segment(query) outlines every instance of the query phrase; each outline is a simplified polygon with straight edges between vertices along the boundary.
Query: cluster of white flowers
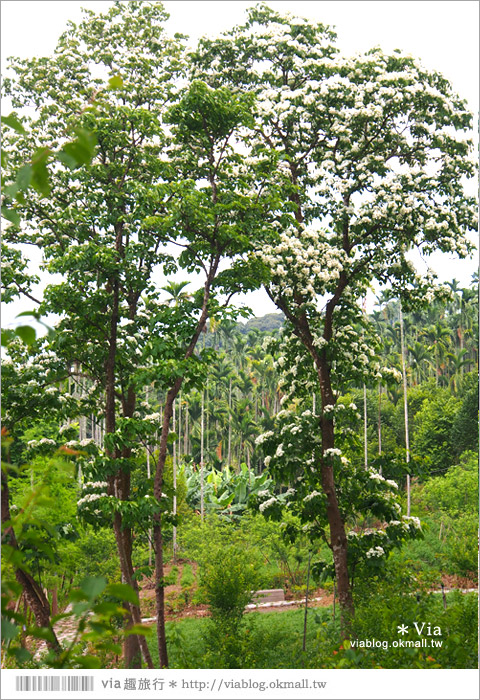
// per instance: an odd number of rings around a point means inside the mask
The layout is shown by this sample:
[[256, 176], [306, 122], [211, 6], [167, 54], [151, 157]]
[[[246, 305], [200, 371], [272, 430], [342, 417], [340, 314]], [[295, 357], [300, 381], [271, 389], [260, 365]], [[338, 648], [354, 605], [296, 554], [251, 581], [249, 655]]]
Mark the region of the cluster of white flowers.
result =
[[[332, 246], [324, 239], [324, 235], [313, 226], [299, 231], [294, 229], [281, 232], [278, 243], [264, 246], [257, 252], [258, 256], [270, 269], [272, 276], [271, 286], [273, 295], [277, 297], [283, 297], [296, 304], [315, 303], [316, 295], [325, 293], [332, 281], [338, 280], [346, 257], [343, 251]], [[278, 363], [282, 364], [279, 358]]]
[[398, 483], [393, 480], [387, 480], [389, 479], [385, 480], [385, 483], [392, 487], [396, 489], [398, 489]]
[[97, 482], [85, 482], [82, 486], [83, 489], [90, 488], [107, 488], [108, 485], [107, 482], [99, 481]]
[[45, 445], [56, 445], [56, 441], [52, 439], [46, 438], [42, 438], [39, 440], [31, 440], [27, 442], [27, 447], [31, 448], [32, 449]]
[[402, 516], [402, 519], [405, 523], [415, 525], [413, 526], [417, 529], [421, 529], [421, 523], [419, 518], [415, 516]]
[[399, 382], [402, 380], [402, 375], [400, 371], [398, 369], [389, 367], [382, 367], [381, 370], [382, 375], [386, 378], [391, 377], [396, 381]]
[[277, 501], [276, 497], [271, 497], [271, 498], [264, 502], [260, 504], [259, 509], [262, 513], [267, 509], [277, 502]]
[[273, 431], [270, 430], [260, 435], [255, 439], [255, 443], [256, 445], [260, 445], [264, 443], [268, 438], [274, 435]]
[[72, 440], [65, 443], [65, 446], [74, 449], [80, 447], [87, 447], [87, 446], [96, 444], [94, 439], [92, 438], [85, 438], [80, 441], [78, 440]]
[[385, 482], [385, 478], [377, 472], [371, 469], [370, 470], [369, 477], [370, 479], [375, 481], [378, 483]]
[[309, 494], [306, 495], [303, 499], [304, 502], [308, 502], [314, 498], [318, 496], [321, 496], [321, 493], [315, 490]]
[[89, 503], [97, 500], [106, 496], [108, 495], [104, 493], [99, 494], [95, 493], [93, 494], [88, 494], [77, 501], [77, 506], [79, 506], [85, 503]]
[[341, 457], [342, 453], [340, 449], [336, 448], [329, 448], [323, 451], [325, 452], [323, 453], [325, 457], [332, 456], [337, 456]]
[[284, 454], [283, 443], [280, 443], [277, 447], [275, 454], [275, 457], [282, 457]]
[[156, 422], [160, 420], [161, 418], [161, 414], [158, 412], [144, 416], [144, 420], [149, 421]]
[[384, 555], [385, 553], [384, 549], [380, 546], [375, 546], [377, 547], [371, 548], [366, 552], [366, 557], [369, 558], [376, 557], [380, 557]]
[[267, 469], [270, 464], [271, 460], [271, 456], [269, 455], [264, 458], [264, 464]]

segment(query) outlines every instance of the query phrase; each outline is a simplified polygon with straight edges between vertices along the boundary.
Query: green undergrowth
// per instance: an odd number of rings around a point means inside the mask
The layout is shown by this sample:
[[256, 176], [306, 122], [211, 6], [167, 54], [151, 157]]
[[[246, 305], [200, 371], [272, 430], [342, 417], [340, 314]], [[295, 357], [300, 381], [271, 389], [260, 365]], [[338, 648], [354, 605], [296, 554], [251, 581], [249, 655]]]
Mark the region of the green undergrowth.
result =
[[[211, 628], [211, 618], [191, 618], [167, 622], [167, 632], [170, 668], [381, 668], [477, 668], [477, 596], [473, 594], [464, 595], [455, 592], [446, 595], [447, 607], [445, 611], [441, 594], [391, 595], [391, 588], [387, 586], [384, 594], [377, 590], [357, 601], [357, 614], [351, 639], [376, 641], [383, 644], [371, 647], [353, 647], [341, 641], [337, 605], [335, 621], [332, 606], [308, 609], [306, 651], [302, 651], [304, 614], [303, 608], [278, 612], [250, 613], [244, 616], [243, 624], [238, 633], [236, 661], [223, 665], [209, 647]], [[425, 638], [429, 647], [395, 647], [393, 643], [401, 639], [414, 641]], [[397, 626], [405, 623], [410, 630], [404, 638], [398, 633]], [[429, 625], [432, 633], [435, 627], [441, 628], [441, 636], [427, 635]], [[420, 625], [424, 622], [423, 635], [418, 635], [414, 626], [415, 621]], [[442, 640], [442, 645], [433, 649], [430, 644], [431, 639]], [[152, 645], [154, 664], [159, 663]]]

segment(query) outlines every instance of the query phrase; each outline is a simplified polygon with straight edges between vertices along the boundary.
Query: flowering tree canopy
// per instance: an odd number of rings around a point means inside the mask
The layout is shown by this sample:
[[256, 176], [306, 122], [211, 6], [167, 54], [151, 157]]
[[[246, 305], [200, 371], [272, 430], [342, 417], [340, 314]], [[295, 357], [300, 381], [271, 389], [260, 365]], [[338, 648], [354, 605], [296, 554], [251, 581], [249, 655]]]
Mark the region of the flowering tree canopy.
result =
[[[340, 603], [346, 617], [353, 611], [348, 572], [348, 550], [354, 550], [353, 539], [347, 543], [345, 520], [356, 505], [367, 505], [370, 511], [395, 522], [398, 503], [379, 473], [355, 474], [335, 443], [341, 432], [337, 399], [343, 380], [376, 381], [384, 375], [375, 355], [375, 340], [362, 316], [359, 302], [373, 282], [390, 286], [407, 304], [428, 300], [434, 292], [433, 273], [420, 277], [408, 255], [416, 248], [423, 256], [437, 250], [466, 257], [471, 249], [467, 234], [476, 228], [476, 202], [464, 192], [464, 179], [475, 175], [470, 137], [471, 115], [442, 75], [424, 70], [414, 59], [397, 51], [387, 56], [379, 48], [349, 59], [339, 56], [332, 42], [336, 36], [327, 27], [277, 13], [262, 5], [249, 11], [247, 23], [216, 40], [202, 40], [195, 58], [198, 74], [213, 82], [251, 91], [256, 96], [254, 125], [251, 129], [249, 163], [262, 173], [266, 159], [277, 164], [268, 183], [280, 198], [273, 234], [256, 252], [263, 265], [267, 292], [287, 318], [282, 359], [288, 398], [305, 401], [306, 391], [318, 391], [322, 399], [318, 415], [280, 415], [277, 433], [264, 443], [282, 477], [289, 475], [302, 516], [314, 527], [328, 522]], [[386, 551], [379, 543], [366, 540], [365, 558], [372, 559]], [[361, 341], [353, 326], [365, 327]], [[377, 494], [373, 500], [366, 495], [373, 490]]]

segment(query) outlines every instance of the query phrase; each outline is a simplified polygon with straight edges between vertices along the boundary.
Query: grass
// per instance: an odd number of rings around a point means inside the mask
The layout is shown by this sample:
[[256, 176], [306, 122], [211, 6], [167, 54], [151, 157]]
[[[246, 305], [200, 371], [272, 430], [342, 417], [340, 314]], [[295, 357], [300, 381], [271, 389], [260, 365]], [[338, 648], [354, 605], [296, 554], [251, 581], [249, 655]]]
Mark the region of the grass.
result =
[[[332, 608], [315, 608], [308, 611], [307, 636], [306, 640], [307, 654], [302, 651], [303, 637], [304, 609], [297, 609], [280, 612], [250, 613], [245, 615], [242, 635], [248, 648], [249, 668], [300, 668], [304, 666], [310, 649], [315, 645], [317, 631], [320, 624], [332, 618]], [[211, 623], [209, 618], [192, 618], [169, 622], [166, 626], [170, 666], [174, 668], [208, 668], [207, 639]], [[152, 653], [154, 664], [158, 663], [157, 651], [152, 643]]]

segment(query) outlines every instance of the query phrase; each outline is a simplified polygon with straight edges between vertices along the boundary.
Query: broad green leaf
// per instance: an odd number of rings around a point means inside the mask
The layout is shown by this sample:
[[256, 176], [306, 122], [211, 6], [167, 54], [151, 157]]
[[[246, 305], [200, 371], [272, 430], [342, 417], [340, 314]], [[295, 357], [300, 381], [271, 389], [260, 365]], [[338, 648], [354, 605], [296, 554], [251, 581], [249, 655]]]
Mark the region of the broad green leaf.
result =
[[57, 153], [57, 159], [65, 165], [71, 170], [75, 169], [78, 165], [77, 159], [72, 155], [64, 150]]
[[104, 590], [107, 584], [106, 578], [102, 577], [87, 577], [80, 583], [80, 587], [83, 592], [91, 599], [101, 594]]
[[152, 632], [152, 628], [146, 625], [144, 625], [138, 624], [140, 625], [134, 625], [125, 632], [126, 636], [131, 635], [137, 634], [144, 635], [148, 635]]
[[113, 90], [121, 89], [124, 86], [123, 79], [120, 75], [116, 75], [116, 76], [111, 77], [108, 82], [109, 88]]
[[16, 180], [16, 184], [19, 190], [25, 190], [29, 187], [32, 180], [32, 176], [33, 172], [31, 164], [26, 164], [19, 169], [17, 173]]
[[2, 616], [1, 623], [1, 636], [2, 642], [6, 642], [10, 641], [16, 637], [19, 632], [19, 628], [6, 618]]
[[1, 345], [5, 347], [9, 345], [9, 343], [13, 340], [15, 336], [15, 332], [11, 329], [3, 329], [2, 327], [1, 332]]
[[48, 641], [53, 641], [54, 638], [52, 630], [46, 627], [39, 627], [33, 626], [28, 629], [28, 633], [38, 639], [42, 639]]
[[20, 667], [25, 663], [31, 659], [32, 657], [31, 653], [26, 649], [22, 647], [17, 647], [9, 650], [9, 654], [13, 655], [16, 658], [18, 667]]
[[20, 119], [13, 113], [9, 115], [1, 117], [1, 123], [15, 130], [16, 132], [24, 134], [27, 133]]
[[49, 196], [51, 192], [47, 163], [51, 152], [49, 148], [42, 148], [35, 153], [32, 159], [32, 175], [31, 182], [33, 187], [43, 196]]
[[25, 325], [19, 326], [15, 328], [15, 332], [21, 339], [24, 343], [28, 345], [32, 345], [36, 339], [36, 332], [34, 328], [30, 326]]
[[79, 616], [86, 612], [90, 607], [90, 603], [88, 602], [77, 602], [79, 603], [74, 603], [72, 606], [72, 610], [75, 615]]
[[125, 584], [111, 584], [106, 588], [106, 593], [117, 597], [123, 601], [129, 602], [138, 605], [139, 603], [137, 594], [129, 585]]
[[57, 156], [68, 167], [73, 169], [82, 165], [88, 165], [94, 156], [97, 140], [93, 133], [81, 128], [75, 129], [76, 138], [64, 146]]
[[75, 665], [81, 668], [90, 668], [95, 669], [100, 668], [102, 663], [101, 659], [90, 655], [88, 656], [79, 656], [75, 658]]
[[17, 212], [2, 205], [1, 210], [1, 214], [5, 219], [18, 226], [19, 225], [21, 220], [20, 217]]
[[37, 311], [33, 310], [31, 311], [25, 311], [20, 313], [16, 315], [16, 319], [17, 318], [25, 316], [32, 316], [38, 320], [39, 319], [39, 315]]

